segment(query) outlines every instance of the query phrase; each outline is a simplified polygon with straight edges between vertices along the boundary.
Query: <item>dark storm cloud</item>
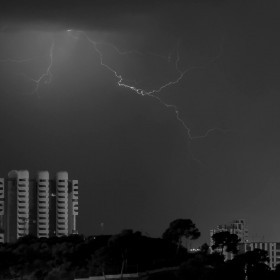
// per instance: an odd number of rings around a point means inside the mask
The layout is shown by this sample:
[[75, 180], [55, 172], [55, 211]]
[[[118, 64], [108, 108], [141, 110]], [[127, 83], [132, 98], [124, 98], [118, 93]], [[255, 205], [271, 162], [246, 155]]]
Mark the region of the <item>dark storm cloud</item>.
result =
[[104, 29], [111, 29], [126, 28], [132, 23], [131, 18], [142, 14], [154, 13], [168, 3], [165, 1], [156, 0], [150, 1], [143, 1], [139, 0], [133, 1], [126, 0], [120, 1], [109, 0], [77, 1], [39, 1], [31, 0], [23, 1], [16, 0], [12, 1], [5, 1], [1, 6], [0, 17], [3, 22], [15, 22], [19, 25], [25, 23], [34, 24], [38, 24], [42, 26], [47, 23], [51, 23], [63, 27], [72, 26], [76, 28]]
[[129, 29], [145, 25], [145, 21], [149, 18], [160, 19], [168, 21], [170, 25], [175, 25], [179, 22], [174, 13], [181, 14], [181, 17], [188, 16], [185, 12], [187, 11], [189, 5], [198, 5], [204, 2], [215, 4], [220, 3], [220, 1], [198, 1], [190, 0], [186, 1], [180, 0], [173, 1], [163, 0], [120, 0], [66, 1], [67, 0], [57, 1], [53, 0], [47, 1], [25, 0], [27, 1], [12, 0], [1, 1], [0, 8], [0, 19], [2, 26], [6, 24], [19, 29], [23, 25], [30, 24], [37, 25], [37, 28], [50, 28], [50, 24], [55, 28], [75, 28], [100, 30]]

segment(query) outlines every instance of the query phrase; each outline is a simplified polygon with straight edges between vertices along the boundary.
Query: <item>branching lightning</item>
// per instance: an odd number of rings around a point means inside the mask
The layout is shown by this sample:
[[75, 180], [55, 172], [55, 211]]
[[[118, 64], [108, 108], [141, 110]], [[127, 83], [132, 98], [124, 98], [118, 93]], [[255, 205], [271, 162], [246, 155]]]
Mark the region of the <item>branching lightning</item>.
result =
[[[51, 69], [53, 65], [53, 55], [55, 46], [55, 42], [53, 41], [50, 47], [49, 54], [49, 63], [47, 67], [45, 72], [37, 79], [32, 78], [22, 73], [17, 75], [23, 76], [34, 83], [35, 85], [34, 89], [32, 92], [32, 94], [38, 94], [38, 89], [39, 91], [40, 85], [44, 82], [45, 84], [49, 84], [52, 82], [52, 78], [53, 76], [51, 70]], [[37, 57], [32, 57], [34, 58], [16, 59], [7, 58], [5, 59], [0, 59], [0, 63], [19, 63], [19, 64], [23, 63], [27, 63], [35, 60], [39, 58]]]
[[49, 55], [49, 62], [48, 66], [46, 70], [38, 79], [34, 79], [30, 78], [29, 79], [35, 83], [35, 87], [32, 93], [34, 93], [32, 94], [38, 93], [39, 88], [42, 82], [46, 83], [44, 84], [49, 84], [52, 82], [52, 78], [53, 76], [51, 70], [51, 69], [53, 65], [53, 55], [55, 46], [55, 42], [53, 41], [50, 48]]
[[[112, 67], [104, 62], [104, 57], [103, 53], [100, 49], [100, 46], [105, 45], [109, 45], [121, 56], [134, 54], [144, 56], [153, 56], [158, 57], [167, 61], [170, 63], [172, 59], [171, 53], [166, 57], [161, 55], [148, 52], [147, 53], [143, 53], [137, 50], [121, 51], [115, 45], [104, 42], [100, 42], [94, 41], [85, 31], [75, 31], [74, 35], [71, 30], [67, 30], [67, 33], [73, 38], [77, 40], [82, 36], [93, 46], [94, 51], [98, 54], [100, 61], [100, 65], [110, 71], [117, 80], [117, 85], [120, 87], [126, 88], [142, 96], [147, 96], [155, 99], [166, 108], [173, 110], [175, 116], [186, 132], [189, 146], [191, 141], [205, 138], [215, 131], [226, 132], [231, 131], [216, 127], [208, 129], [203, 135], [193, 135], [190, 128], [182, 118], [177, 105], [167, 103], [161, 98], [160, 93], [164, 90], [170, 87], [175, 86], [180, 83], [183, 78], [191, 71], [199, 69], [204, 69], [209, 64], [213, 63], [218, 60], [222, 53], [222, 48], [218, 54], [203, 65], [191, 66], [183, 70], [180, 69], [179, 65], [181, 61], [179, 51], [180, 44], [178, 42], [176, 49], [176, 56], [172, 63], [174, 63], [177, 74], [177, 78], [174, 79], [167, 82], [155, 89], [148, 91], [131, 84], [120, 74]], [[49, 50], [49, 63], [45, 71], [38, 79], [30, 78], [23, 74], [28, 79], [35, 83], [35, 87], [32, 93], [38, 94], [38, 92], [42, 83], [49, 84], [52, 82], [53, 76], [52, 72], [55, 44], [54, 39]], [[36, 58], [18, 59], [5, 58], [7, 59], [0, 59], [0, 63], [26, 63]]]
[[[206, 65], [198, 66], [192, 66], [182, 71], [179, 67], [180, 59], [179, 51], [177, 45], [176, 52], [175, 66], [178, 74], [177, 79], [169, 81], [158, 88], [150, 91], [145, 90], [128, 84], [124, 82], [123, 76], [110, 66], [104, 62], [104, 57], [101, 51], [98, 46], [102, 44], [97, 42], [92, 39], [83, 31], [79, 31], [93, 47], [96, 53], [98, 53], [100, 60], [100, 64], [111, 72], [117, 78], [117, 82], [118, 86], [122, 87], [127, 88], [142, 96], [148, 96], [156, 99], [165, 107], [173, 110], [175, 114], [177, 119], [181, 124], [184, 128], [190, 141], [192, 140], [206, 138], [210, 134], [216, 131], [226, 132], [230, 130], [226, 130], [219, 128], [212, 128], [208, 130], [202, 135], [197, 135], [199, 136], [192, 135], [191, 130], [184, 120], [181, 118], [179, 109], [176, 105], [167, 103], [160, 97], [160, 93], [165, 89], [169, 87], [177, 85], [184, 77], [188, 73], [193, 70], [200, 69], [204, 69]], [[120, 55], [124, 55], [134, 53], [144, 55], [140, 52], [135, 50], [126, 52], [121, 52], [117, 47], [113, 46]], [[215, 62], [221, 55], [221, 50], [218, 55], [211, 59], [207, 64]], [[167, 59], [170, 60], [170, 55]]]

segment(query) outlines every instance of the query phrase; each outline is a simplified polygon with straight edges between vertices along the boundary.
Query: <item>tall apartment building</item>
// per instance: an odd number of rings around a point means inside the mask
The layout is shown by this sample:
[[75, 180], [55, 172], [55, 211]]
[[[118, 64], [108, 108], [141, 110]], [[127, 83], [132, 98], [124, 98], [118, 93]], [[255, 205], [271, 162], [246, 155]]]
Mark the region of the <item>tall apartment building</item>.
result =
[[19, 238], [25, 235], [30, 234], [40, 237], [62, 236], [77, 233], [78, 197], [78, 180], [69, 180], [67, 172], [57, 172], [55, 179], [50, 179], [49, 171], [40, 171], [35, 179], [29, 179], [29, 172], [25, 170], [19, 171], [14, 171], [9, 172], [8, 179], [0, 178], [0, 242], [14, 242]]

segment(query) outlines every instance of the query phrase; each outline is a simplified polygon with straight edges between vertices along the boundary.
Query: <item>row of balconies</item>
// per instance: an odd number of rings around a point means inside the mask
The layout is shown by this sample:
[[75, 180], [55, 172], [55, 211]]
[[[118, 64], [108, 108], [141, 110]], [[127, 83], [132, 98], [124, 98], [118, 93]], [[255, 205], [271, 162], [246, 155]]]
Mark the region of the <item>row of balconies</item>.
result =
[[49, 220], [49, 216], [46, 212], [46, 214], [42, 214], [38, 216], [38, 220], [43, 221], [48, 221]]
[[66, 227], [68, 222], [68, 219], [58, 219], [56, 224], [62, 226]]
[[63, 220], [68, 218], [68, 217], [67, 213], [62, 214], [58, 213], [55, 214], [57, 214], [56, 217], [57, 215], [57, 220], [62, 220], [63, 218]]
[[63, 212], [65, 213], [56, 212], [56, 216], [58, 219], [61, 218], [68, 217], [68, 211]]
[[26, 212], [18, 213], [18, 218], [28, 218], [29, 214], [29, 211], [24, 211]]

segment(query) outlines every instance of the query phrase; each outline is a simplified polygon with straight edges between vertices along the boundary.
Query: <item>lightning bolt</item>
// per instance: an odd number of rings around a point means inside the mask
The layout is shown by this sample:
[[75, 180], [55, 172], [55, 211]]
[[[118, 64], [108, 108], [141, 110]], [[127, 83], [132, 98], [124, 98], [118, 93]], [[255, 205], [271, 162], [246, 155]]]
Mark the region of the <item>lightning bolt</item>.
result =
[[[45, 72], [37, 79], [35, 79], [26, 75], [26, 74], [21, 73], [16, 75], [22, 76], [33, 82], [35, 85], [34, 89], [31, 94], [37, 94], [39, 97], [38, 93], [40, 86], [42, 83], [49, 84], [52, 82], [52, 78], [53, 76], [51, 70], [51, 69], [53, 65], [53, 56], [55, 45], [55, 41], [53, 41], [50, 47], [49, 54], [49, 63], [47, 67]], [[34, 58], [14, 59], [10, 58], [0, 59], [0, 63], [20, 63], [18, 64], [30, 62], [35, 60], [39, 58], [37, 57], [32, 57]]]
[[50, 48], [49, 55], [49, 63], [46, 69], [45, 73], [43, 73], [38, 79], [28, 78], [35, 83], [35, 87], [32, 93], [34, 94], [38, 94], [38, 91], [42, 82], [43, 82], [46, 84], [50, 84], [52, 81], [53, 76], [51, 70], [51, 69], [53, 65], [53, 56], [55, 45], [55, 41], [53, 41]]
[[[173, 110], [177, 120], [182, 126], [186, 132], [189, 148], [193, 139], [196, 140], [205, 138], [216, 131], [219, 131], [225, 133], [232, 130], [216, 127], [208, 129], [204, 134], [198, 135], [193, 135], [190, 128], [181, 116], [179, 108], [174, 104], [167, 103], [162, 99], [160, 95], [162, 91], [170, 87], [178, 85], [185, 76], [190, 72], [199, 69], [204, 69], [207, 65], [216, 62], [222, 54], [222, 50], [214, 57], [202, 65], [191, 66], [183, 70], [180, 69], [179, 65], [181, 61], [179, 51], [180, 42], [178, 41], [176, 49], [176, 57], [174, 62], [177, 73], [177, 78], [166, 83], [155, 89], [148, 91], [130, 84], [112, 67], [104, 62], [104, 55], [98, 46], [109, 45], [114, 48], [117, 53], [122, 56], [132, 54], [144, 56], [151, 55], [165, 60], [171, 63], [171, 54], [174, 50], [166, 57], [161, 55], [150, 52], [144, 53], [137, 50], [122, 51], [115, 46], [115, 45], [104, 42], [98, 42], [94, 40], [84, 31], [75, 31], [74, 35], [71, 30], [67, 30], [68, 34], [75, 39], [80, 39], [80, 34], [92, 45], [94, 50], [99, 56], [101, 66], [102, 66], [112, 73], [117, 80], [117, 85], [120, 87], [126, 88], [142, 96], [147, 96], [155, 99], [166, 108]], [[42, 83], [49, 84], [52, 82], [53, 76], [51, 70], [53, 66], [53, 60], [55, 45], [54, 39], [49, 50], [49, 63], [44, 73], [40, 75], [38, 79], [31, 78], [23, 74], [21, 74], [36, 84], [33, 91], [32, 94], [38, 94], [40, 87]], [[7, 59], [0, 59], [0, 62], [5, 63], [5, 62], [14, 63], [26, 63], [36, 58], [18, 59], [5, 58]], [[191, 150], [189, 149], [193, 159], [200, 163], [202, 163], [193, 157]]]
[[[226, 132], [230, 131], [229, 129], [211, 128], [202, 135], [192, 135], [191, 130], [185, 121], [181, 117], [180, 111], [176, 105], [167, 103], [160, 97], [160, 93], [165, 89], [169, 87], [177, 85], [183, 79], [185, 75], [191, 71], [198, 69], [205, 69], [206, 64], [196, 66], [192, 66], [184, 70], [179, 69], [180, 58], [179, 51], [179, 47], [177, 45], [176, 52], [175, 66], [178, 74], [176, 79], [169, 81], [158, 88], [147, 91], [141, 88], [138, 88], [134, 86], [124, 82], [124, 77], [120, 74], [113, 68], [104, 62], [104, 56], [102, 52], [99, 47], [100, 45], [105, 44], [113, 46], [117, 53], [121, 55], [134, 54], [145, 55], [137, 50], [127, 51], [121, 51], [116, 47], [110, 44], [97, 42], [92, 39], [86, 32], [82, 31], [78, 31], [93, 47], [95, 51], [99, 56], [100, 60], [100, 64], [113, 74], [117, 79], [117, 85], [120, 87], [127, 88], [139, 95], [144, 96], [148, 96], [155, 99], [159, 102], [165, 107], [173, 110], [177, 119], [181, 124], [185, 130], [190, 141], [198, 139], [206, 138], [212, 133], [216, 131]], [[222, 51], [220, 51], [217, 56], [213, 57], [207, 64], [214, 63], [221, 55]], [[70, 34], [71, 36], [71, 30], [68, 30]], [[170, 54], [167, 59], [170, 60]], [[162, 58], [167, 58], [165, 57], [159, 56]], [[73, 37], [76, 39], [78, 37]]]

